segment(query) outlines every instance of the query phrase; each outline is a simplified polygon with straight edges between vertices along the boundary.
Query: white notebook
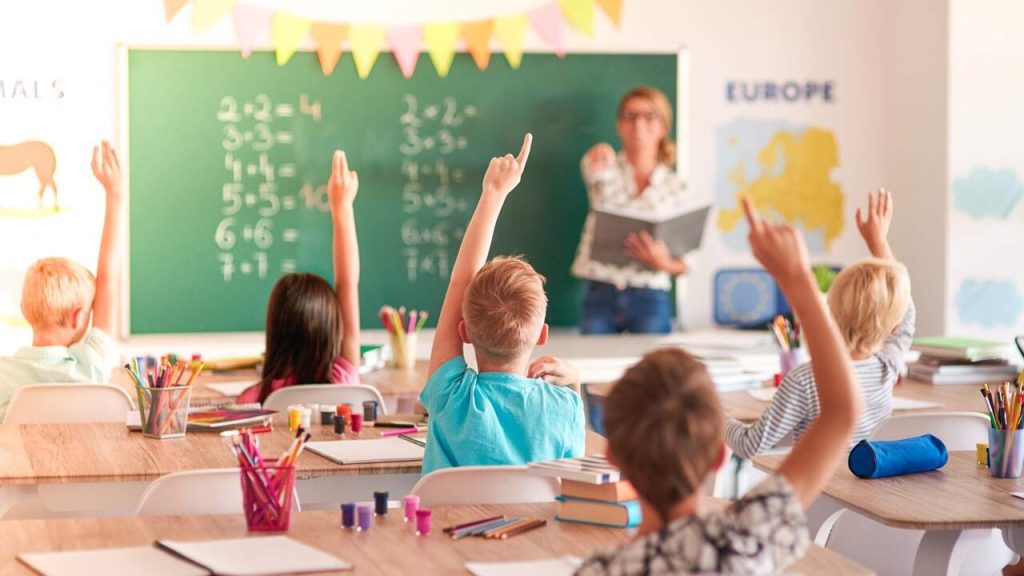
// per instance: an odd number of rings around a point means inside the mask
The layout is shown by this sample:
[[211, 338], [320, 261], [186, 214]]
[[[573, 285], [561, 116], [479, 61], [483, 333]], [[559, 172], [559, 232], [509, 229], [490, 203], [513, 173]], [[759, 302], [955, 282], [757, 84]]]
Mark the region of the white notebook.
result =
[[380, 439], [362, 440], [315, 441], [306, 443], [306, 449], [340, 464], [349, 464], [422, 460], [424, 456], [424, 447], [397, 437], [390, 437]]
[[279, 574], [352, 570], [350, 564], [318, 549], [284, 536], [266, 536], [232, 539], [200, 541], [182, 541], [160, 540], [156, 544], [208, 569], [216, 574], [226, 576], [258, 576]]
[[582, 563], [580, 558], [573, 556], [565, 556], [560, 558], [532, 561], [510, 562], [466, 562], [466, 569], [475, 576], [516, 576], [527, 574], [534, 576], [571, 576]]
[[140, 547], [19, 554], [18, 559], [37, 572], [46, 576], [105, 576], [111, 574], [145, 574], [149, 576], [206, 576], [210, 574], [207, 570], [151, 546]]

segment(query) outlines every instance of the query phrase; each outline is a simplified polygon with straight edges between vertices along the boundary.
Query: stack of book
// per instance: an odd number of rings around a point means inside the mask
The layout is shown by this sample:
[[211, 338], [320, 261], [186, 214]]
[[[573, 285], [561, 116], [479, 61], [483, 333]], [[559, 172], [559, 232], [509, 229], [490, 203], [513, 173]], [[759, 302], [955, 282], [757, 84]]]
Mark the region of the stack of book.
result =
[[598, 456], [585, 457], [529, 464], [528, 474], [561, 478], [561, 494], [558, 498], [560, 511], [556, 517], [559, 521], [583, 523], [625, 528], [638, 526], [642, 518], [641, 507], [636, 493], [631, 484], [622, 478], [618, 470], [609, 464], [605, 458]]
[[909, 377], [934, 384], [971, 384], [994, 383], [1016, 380], [1021, 368], [1012, 362], [1013, 351], [1010, 345], [1001, 342], [945, 337], [915, 339], [913, 349], [921, 353], [920, 358], [908, 366]]

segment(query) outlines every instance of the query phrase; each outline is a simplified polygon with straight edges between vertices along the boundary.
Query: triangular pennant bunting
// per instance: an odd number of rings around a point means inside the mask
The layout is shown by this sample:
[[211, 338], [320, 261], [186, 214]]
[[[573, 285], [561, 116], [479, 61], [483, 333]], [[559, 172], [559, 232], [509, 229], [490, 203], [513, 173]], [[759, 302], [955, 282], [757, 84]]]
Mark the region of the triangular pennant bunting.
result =
[[512, 69], [518, 69], [521, 65], [523, 50], [523, 42], [530, 20], [525, 16], [509, 16], [495, 19], [494, 33], [503, 47], [503, 51], [507, 61]]
[[596, 0], [597, 5], [601, 8], [617, 28], [621, 26], [623, 0]]
[[342, 44], [348, 29], [347, 25], [339, 24], [314, 23], [311, 27], [310, 32], [315, 44], [323, 74], [329, 76], [333, 71], [342, 52]]
[[568, 22], [577, 29], [589, 36], [594, 35], [594, 0], [559, 0], [559, 3]]
[[309, 32], [312, 24], [311, 20], [282, 11], [274, 15], [272, 23], [272, 40], [275, 47], [277, 64], [281, 66], [285, 65], [295, 53], [299, 45]]
[[234, 0], [195, 0], [193, 5], [192, 16], [192, 26], [195, 31], [199, 33], [204, 32], [212, 26], [229, 12], [234, 5]]
[[381, 50], [381, 46], [386, 39], [386, 31], [382, 26], [358, 25], [353, 24], [349, 30], [351, 49], [359, 77], [364, 80], [372, 69]]
[[458, 23], [437, 23], [425, 25], [423, 35], [429, 55], [440, 77], [446, 77], [450, 70], [455, 51], [458, 35]]
[[562, 10], [557, 3], [551, 3], [532, 10], [529, 14], [530, 21], [534, 29], [543, 41], [552, 47], [557, 55], [562, 58], [565, 54], [564, 42], [562, 30], [565, 22]]
[[466, 43], [468, 50], [479, 69], [483, 70], [488, 67], [491, 54], [490, 39], [494, 29], [494, 24], [493, 20], [486, 20], [482, 21], [463, 23], [460, 31], [462, 39]]
[[181, 10], [188, 2], [190, 0], [164, 0], [165, 16], [165, 21], [170, 22]]
[[405, 27], [393, 28], [388, 31], [388, 43], [404, 77], [409, 79], [413, 75], [419, 55], [420, 45], [423, 37], [422, 30], [419, 26], [409, 26]]
[[243, 58], [249, 58], [255, 46], [265, 38], [273, 16], [272, 10], [262, 7], [239, 4], [235, 4], [233, 16], [235, 30]]

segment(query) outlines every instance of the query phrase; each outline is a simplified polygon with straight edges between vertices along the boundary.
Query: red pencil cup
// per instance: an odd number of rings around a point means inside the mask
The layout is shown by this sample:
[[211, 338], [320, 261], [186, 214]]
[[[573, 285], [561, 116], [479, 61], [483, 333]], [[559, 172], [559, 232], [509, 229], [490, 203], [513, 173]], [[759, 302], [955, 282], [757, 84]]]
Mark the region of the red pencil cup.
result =
[[172, 386], [168, 387], [149, 387], [137, 388], [143, 437], [161, 439], [180, 438], [185, 435], [192, 388], [188, 386]]
[[243, 495], [243, 504], [248, 530], [254, 532], [279, 532], [288, 530], [295, 482], [295, 466], [261, 466], [251, 467], [245, 466], [240, 469]]

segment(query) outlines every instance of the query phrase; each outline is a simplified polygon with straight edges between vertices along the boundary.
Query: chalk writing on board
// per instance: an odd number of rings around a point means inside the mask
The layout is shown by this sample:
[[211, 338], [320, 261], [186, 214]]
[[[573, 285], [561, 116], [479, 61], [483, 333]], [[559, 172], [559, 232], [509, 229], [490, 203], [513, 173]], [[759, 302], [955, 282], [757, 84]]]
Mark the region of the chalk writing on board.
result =
[[445, 97], [439, 102], [421, 103], [414, 94], [405, 94], [403, 100], [404, 112], [398, 117], [403, 136], [398, 149], [402, 156], [401, 173], [403, 178], [402, 197], [402, 211], [405, 217], [400, 229], [408, 281], [415, 282], [422, 277], [431, 276], [447, 279], [458, 246], [465, 231], [465, 223], [471, 206], [467, 199], [459, 197], [452, 192], [454, 187], [465, 182], [465, 170], [457, 167], [459, 152], [468, 149], [469, 140], [460, 128], [478, 116], [477, 106], [461, 104], [453, 97]]
[[298, 244], [301, 234], [297, 228], [278, 226], [274, 219], [281, 213], [301, 209], [325, 212], [329, 210], [325, 185], [314, 187], [312, 183], [299, 181], [298, 169], [294, 163], [275, 160], [274, 152], [294, 144], [294, 134], [288, 128], [296, 115], [304, 115], [319, 123], [322, 117], [322, 105], [305, 94], [300, 95], [298, 103], [275, 102], [265, 94], [256, 94], [244, 100], [228, 94], [220, 100], [216, 116], [221, 125], [221, 147], [224, 152], [225, 177], [220, 192], [220, 210], [222, 218], [214, 231], [213, 240], [219, 249], [218, 260], [223, 281], [230, 284], [237, 275], [266, 279], [272, 270], [286, 273], [296, 271], [296, 260], [286, 257], [277, 262], [271, 262], [269, 252], [276, 242], [293, 245]]

